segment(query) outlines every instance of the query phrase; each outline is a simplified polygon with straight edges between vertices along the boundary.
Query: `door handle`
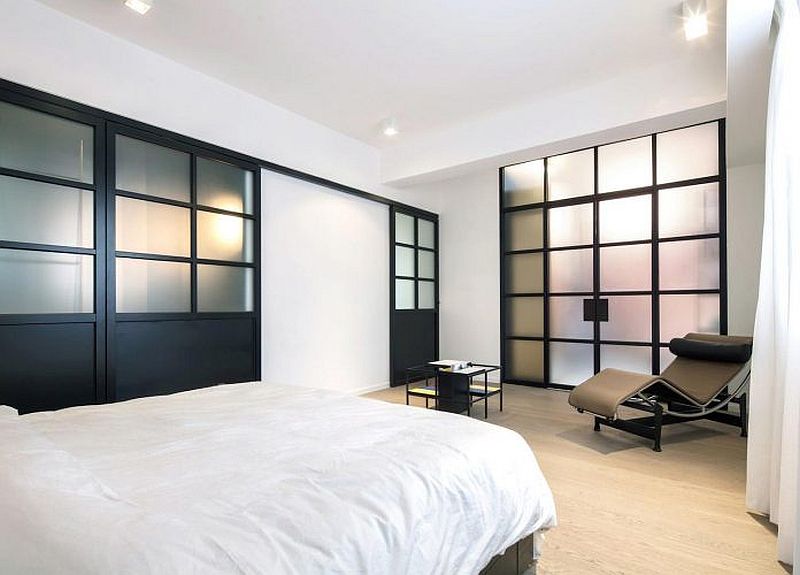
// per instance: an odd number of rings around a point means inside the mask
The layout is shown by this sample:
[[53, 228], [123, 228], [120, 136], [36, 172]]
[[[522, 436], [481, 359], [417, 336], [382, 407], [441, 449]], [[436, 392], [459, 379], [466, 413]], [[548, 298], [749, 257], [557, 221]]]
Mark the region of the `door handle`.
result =
[[609, 322], [609, 312], [608, 299], [583, 299], [583, 321], [594, 321]]

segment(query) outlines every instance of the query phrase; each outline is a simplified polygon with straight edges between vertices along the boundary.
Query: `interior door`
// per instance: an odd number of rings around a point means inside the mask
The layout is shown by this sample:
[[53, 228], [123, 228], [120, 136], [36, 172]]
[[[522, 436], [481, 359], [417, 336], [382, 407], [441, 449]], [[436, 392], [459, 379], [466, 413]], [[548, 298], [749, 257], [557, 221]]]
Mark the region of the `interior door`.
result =
[[390, 359], [391, 385], [399, 385], [405, 382], [407, 368], [438, 359], [438, 221], [428, 216], [392, 207], [390, 211]]

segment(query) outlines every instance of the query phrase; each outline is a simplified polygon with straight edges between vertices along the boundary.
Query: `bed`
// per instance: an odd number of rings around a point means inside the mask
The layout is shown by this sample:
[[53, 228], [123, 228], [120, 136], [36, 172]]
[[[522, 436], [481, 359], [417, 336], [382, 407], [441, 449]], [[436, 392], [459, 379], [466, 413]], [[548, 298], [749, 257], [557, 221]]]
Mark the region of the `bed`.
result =
[[514, 431], [466, 417], [313, 389], [253, 382], [218, 386], [165, 396], [17, 416], [13, 409], [0, 407], [0, 570], [4, 573], [380, 573], [479, 573], [494, 558], [520, 540], [556, 525], [552, 494], [526, 441]]

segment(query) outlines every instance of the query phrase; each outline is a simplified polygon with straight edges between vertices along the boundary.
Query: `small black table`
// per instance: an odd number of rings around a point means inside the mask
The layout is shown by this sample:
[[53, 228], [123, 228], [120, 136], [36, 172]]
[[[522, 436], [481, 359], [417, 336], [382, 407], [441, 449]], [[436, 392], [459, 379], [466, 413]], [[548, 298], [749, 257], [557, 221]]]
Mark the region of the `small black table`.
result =
[[[426, 399], [426, 408], [430, 407], [429, 402], [433, 400], [435, 409], [454, 413], [461, 413], [465, 411], [470, 416], [472, 405], [480, 401], [484, 401], [484, 417], [488, 419], [488, 398], [499, 394], [500, 410], [503, 411], [503, 381], [496, 385], [489, 385], [488, 374], [500, 370], [500, 366], [487, 364], [469, 363], [462, 369], [454, 369], [446, 365], [446, 362], [431, 362], [425, 365], [409, 367], [406, 374], [406, 403], [409, 404], [410, 397], [421, 397]], [[424, 384], [411, 388], [411, 384], [423, 380]], [[473, 378], [483, 376], [483, 381], [475, 383]]]

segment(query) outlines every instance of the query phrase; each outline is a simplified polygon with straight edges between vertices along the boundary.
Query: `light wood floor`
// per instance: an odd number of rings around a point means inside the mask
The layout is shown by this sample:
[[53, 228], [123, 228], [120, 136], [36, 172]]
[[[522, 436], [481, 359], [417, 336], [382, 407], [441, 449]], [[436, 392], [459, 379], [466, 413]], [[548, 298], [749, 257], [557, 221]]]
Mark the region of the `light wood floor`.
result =
[[[594, 433], [590, 416], [578, 414], [568, 406], [564, 392], [507, 385], [504, 412], [499, 413], [496, 398], [490, 405], [489, 421], [512, 429], [526, 438], [537, 457], [556, 499], [559, 526], [547, 534], [538, 575], [574, 574], [689, 575], [742, 574], [785, 574], [791, 571], [775, 561], [775, 531], [764, 519], [746, 513], [744, 505], [746, 443], [735, 428], [711, 422], [687, 423], [664, 428], [663, 453], [652, 452], [647, 441], [609, 428]], [[405, 402], [404, 387], [370, 393], [369, 397], [396, 402]], [[424, 400], [411, 400], [416, 405], [424, 405]]]

